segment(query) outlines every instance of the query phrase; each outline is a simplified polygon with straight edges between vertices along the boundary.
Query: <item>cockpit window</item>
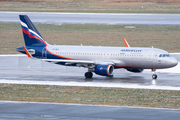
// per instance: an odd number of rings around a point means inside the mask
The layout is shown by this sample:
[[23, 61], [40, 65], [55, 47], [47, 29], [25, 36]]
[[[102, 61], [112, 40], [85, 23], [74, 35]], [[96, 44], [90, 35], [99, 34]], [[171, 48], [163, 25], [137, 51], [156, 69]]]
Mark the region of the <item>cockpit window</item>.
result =
[[169, 54], [167, 54], [167, 57], [171, 57], [171, 55]]
[[169, 54], [160, 54], [159, 57], [171, 57], [171, 55]]

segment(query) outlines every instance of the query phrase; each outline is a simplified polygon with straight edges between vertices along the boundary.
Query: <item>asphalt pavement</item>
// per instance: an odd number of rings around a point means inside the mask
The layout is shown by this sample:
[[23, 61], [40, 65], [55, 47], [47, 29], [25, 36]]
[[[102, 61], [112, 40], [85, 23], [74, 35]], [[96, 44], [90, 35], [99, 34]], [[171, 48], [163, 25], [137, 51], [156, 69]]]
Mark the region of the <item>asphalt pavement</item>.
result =
[[170, 109], [166, 109], [146, 108], [130, 107], [110, 106], [91, 105], [73, 104], [68, 104], [48, 103], [27, 102], [20, 102], [4, 101], [0, 101], [0, 120], [30, 120], [28, 119], [35, 120], [65, 120], [179, 120], [180, 118], [180, 110]]
[[0, 22], [19, 22], [19, 15], [28, 15], [33, 22], [40, 23], [62, 24], [111, 24], [118, 25], [116, 24], [125, 25], [180, 25], [180, 14], [115, 14], [95, 13], [47, 13], [27, 12], [0, 12]]
[[0, 82], [3, 84], [5, 80], [8, 81], [4, 83], [8, 83], [9, 83], [9, 81], [13, 82], [13, 81], [17, 82], [26, 83], [26, 81], [30, 81], [35, 84], [38, 82], [43, 83], [45, 82], [51, 85], [54, 81], [55, 83], [53, 84], [65, 83], [65, 85], [72, 85], [71, 83], [75, 84], [73, 83], [81, 84], [87, 86], [91, 84], [99, 85], [99, 87], [103, 86], [105, 84], [110, 86], [111, 84], [119, 85], [119, 87], [122, 87], [122, 84], [127, 84], [125, 85], [133, 88], [136, 84], [137, 87], [141, 87], [138, 85], [145, 86], [149, 86], [149, 88], [153, 88], [155, 84], [157, 88], [164, 88], [161, 86], [165, 86], [165, 88], [172, 87], [176, 87], [180, 88], [180, 82], [179, 78], [180, 74], [179, 67], [180, 69], [180, 65], [174, 68], [167, 69], [161, 70], [157, 70], [158, 79], [156, 81], [152, 80], [152, 74], [151, 70], [146, 70], [141, 73], [135, 73], [129, 72], [124, 69], [116, 69], [114, 72], [114, 77], [110, 78], [110, 77], [99, 76], [99, 75], [94, 74], [92, 79], [87, 79], [84, 77], [84, 73], [87, 72], [87, 68], [71, 67], [67, 66], [63, 66], [50, 63], [44, 62], [38, 59], [31, 59], [29, 58], [25, 55], [1, 55], [0, 58]]

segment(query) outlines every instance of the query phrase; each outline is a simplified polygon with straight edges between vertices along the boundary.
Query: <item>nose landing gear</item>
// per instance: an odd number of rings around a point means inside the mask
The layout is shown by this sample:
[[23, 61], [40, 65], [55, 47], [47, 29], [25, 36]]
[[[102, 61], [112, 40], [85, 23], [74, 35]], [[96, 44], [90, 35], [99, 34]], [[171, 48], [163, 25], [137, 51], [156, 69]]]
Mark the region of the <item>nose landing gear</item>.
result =
[[152, 79], [157, 79], [156, 70], [157, 69], [152, 69], [153, 75], [152, 74]]

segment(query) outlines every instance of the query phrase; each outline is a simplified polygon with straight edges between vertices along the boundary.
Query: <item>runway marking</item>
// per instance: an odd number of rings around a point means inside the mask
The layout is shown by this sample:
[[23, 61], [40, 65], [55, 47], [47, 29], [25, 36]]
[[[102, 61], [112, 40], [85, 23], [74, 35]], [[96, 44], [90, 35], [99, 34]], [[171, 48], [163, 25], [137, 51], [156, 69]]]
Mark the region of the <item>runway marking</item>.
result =
[[42, 72], [42, 71], [30, 68], [30, 67], [34, 65], [38, 64], [40, 63], [34, 63], [36, 64], [32, 64], [28, 66], [28, 69], [34, 71]]

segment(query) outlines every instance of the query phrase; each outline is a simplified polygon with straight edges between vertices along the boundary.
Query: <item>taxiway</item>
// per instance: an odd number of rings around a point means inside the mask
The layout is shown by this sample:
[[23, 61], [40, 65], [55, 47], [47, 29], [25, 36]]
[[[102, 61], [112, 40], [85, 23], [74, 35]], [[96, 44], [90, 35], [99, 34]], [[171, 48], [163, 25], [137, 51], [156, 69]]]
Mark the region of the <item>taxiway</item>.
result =
[[33, 22], [41, 23], [60, 24], [113, 24], [115, 25], [119, 24], [132, 25], [180, 25], [179, 23], [180, 19], [180, 15], [178, 14], [115, 14], [95, 13], [48, 13], [28, 12], [0, 12], [0, 22], [18, 22], [19, 24], [19, 15], [28, 15]]
[[42, 60], [35, 59], [31, 59], [24, 55], [0, 55], [0, 83], [26, 84], [33, 84], [56, 85], [79, 86], [107, 87], [113, 87], [132, 88], [155, 89], [179, 90], [180, 90], [180, 82], [179, 78], [180, 74], [179, 68], [180, 70], [180, 65], [170, 69], [158, 70], [157, 69], [158, 78], [156, 81], [151, 78], [152, 73], [150, 70], [146, 70], [142, 73], [134, 73], [128, 72], [124, 69], [119, 69], [115, 70], [114, 77], [112, 78], [96, 75], [94, 74], [93, 78], [91, 79], [87, 79], [84, 77], [84, 73], [88, 70], [85, 68], [72, 67], [66, 66], [62, 66], [45, 62], [40, 61]]
[[108, 106], [92, 105], [72, 104], [47, 103], [27, 102], [22, 102], [4, 101], [0, 101], [0, 119], [7, 120], [22, 120], [26, 119], [41, 120], [52, 119], [57, 120], [55, 119], [66, 120], [118, 120], [122, 119], [131, 120], [145, 120], [143, 119], [150, 120], [171, 120], [169, 119], [175, 120], [179, 120], [180, 116], [180, 110], [170, 109], [166, 109], [146, 108], [128, 107]]

